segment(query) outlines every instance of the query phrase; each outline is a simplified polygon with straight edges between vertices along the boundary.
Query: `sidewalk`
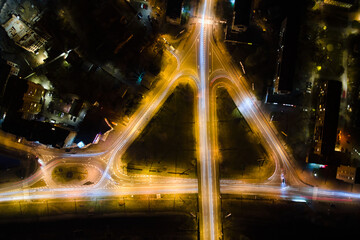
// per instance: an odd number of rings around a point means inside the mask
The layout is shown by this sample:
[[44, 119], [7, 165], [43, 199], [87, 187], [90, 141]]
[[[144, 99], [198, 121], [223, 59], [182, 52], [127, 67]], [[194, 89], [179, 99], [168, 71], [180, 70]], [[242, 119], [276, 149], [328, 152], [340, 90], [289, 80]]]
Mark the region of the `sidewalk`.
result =
[[324, 176], [319, 176], [320, 174], [316, 176], [314, 176], [313, 171], [314, 170], [306, 167], [303, 169], [297, 169], [297, 173], [300, 179], [304, 182], [312, 186], [331, 191], [331, 190], [336, 191], [340, 191], [356, 193], [360, 193], [360, 184], [350, 184], [336, 179], [335, 176], [328, 177]]

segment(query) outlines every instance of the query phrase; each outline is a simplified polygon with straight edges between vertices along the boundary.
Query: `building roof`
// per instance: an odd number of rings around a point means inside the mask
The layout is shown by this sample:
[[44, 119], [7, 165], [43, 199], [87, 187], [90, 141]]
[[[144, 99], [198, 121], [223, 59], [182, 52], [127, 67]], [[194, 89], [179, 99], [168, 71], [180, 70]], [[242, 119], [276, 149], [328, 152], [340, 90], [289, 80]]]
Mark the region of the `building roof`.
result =
[[334, 151], [337, 133], [338, 122], [339, 114], [340, 100], [342, 88], [342, 83], [338, 81], [329, 80], [325, 83], [327, 88], [326, 92], [325, 107], [325, 114], [323, 131], [322, 144], [322, 152], [325, 154], [329, 154]]
[[283, 20], [282, 27], [280, 34], [279, 49], [279, 56], [277, 70], [276, 78], [278, 78], [278, 82], [276, 88], [275, 86], [277, 92], [291, 92], [293, 88], [293, 79], [295, 74], [297, 57], [297, 51], [298, 39], [300, 31], [300, 19], [299, 14], [295, 13], [289, 16]]
[[241, 25], [248, 26], [249, 24], [250, 19], [250, 15], [252, 0], [237, 0], [235, 1], [234, 10], [235, 14], [234, 25]]
[[5, 60], [0, 59], [0, 90], [2, 91], [5, 86], [6, 80], [8, 79], [10, 71], [11, 71], [11, 66], [8, 65]]
[[88, 111], [82, 123], [80, 124], [78, 133], [74, 141], [75, 143], [82, 142], [86, 145], [93, 143], [95, 139], [98, 134], [102, 135], [112, 129], [105, 120], [104, 116], [103, 115], [100, 111], [100, 110], [96, 108]]
[[284, 8], [286, 16], [282, 22], [281, 26], [279, 42], [278, 55], [278, 59], [276, 69], [274, 88], [274, 92], [282, 94], [283, 93], [287, 94], [293, 91], [293, 82], [295, 75], [297, 59], [298, 45], [298, 40], [300, 32], [301, 20], [304, 13], [306, 5], [303, 1], [292, 2], [288, 2], [284, 3]]
[[35, 52], [36, 51], [45, 44], [46, 40], [38, 35], [37, 33], [30, 28], [17, 17], [13, 14], [12, 16], [6, 23], [2, 25], [5, 30], [10, 38], [14, 40], [16, 44], [31, 52]]
[[166, 16], [175, 19], [180, 18], [181, 13], [182, 9], [183, 0], [169, 0], [171, 1], [167, 1], [167, 3]]
[[23, 103], [23, 97], [28, 88], [27, 81], [16, 76], [11, 75], [8, 80], [5, 93], [4, 96], [3, 103], [2, 103], [5, 108], [8, 109], [8, 113], [14, 114], [19, 113], [18, 111], [21, 107]]
[[268, 93], [266, 99], [266, 103], [270, 103], [277, 104], [285, 106], [294, 107], [298, 106], [302, 104], [302, 93], [299, 91], [294, 91], [289, 94], [276, 94]]

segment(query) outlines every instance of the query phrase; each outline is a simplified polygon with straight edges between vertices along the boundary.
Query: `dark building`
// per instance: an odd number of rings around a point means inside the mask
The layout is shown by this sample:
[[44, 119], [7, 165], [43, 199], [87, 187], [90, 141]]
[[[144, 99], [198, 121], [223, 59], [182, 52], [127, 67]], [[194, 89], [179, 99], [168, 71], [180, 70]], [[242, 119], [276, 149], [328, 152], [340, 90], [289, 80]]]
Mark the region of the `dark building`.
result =
[[319, 89], [318, 103], [316, 109], [316, 117], [314, 133], [314, 145], [312, 153], [321, 157], [323, 161], [327, 161], [329, 156], [334, 152], [337, 134], [338, 119], [339, 115], [340, 100], [342, 88], [341, 82], [332, 80], [320, 80], [321, 83]]
[[88, 146], [88, 145], [93, 143], [95, 144], [109, 132], [112, 128], [98, 108], [94, 108], [90, 110], [89, 110], [86, 115], [84, 119], [81, 123], [79, 127], [79, 130], [74, 141], [80, 148], [84, 146]]
[[11, 68], [4, 60], [0, 59], [0, 86], [1, 92], [5, 91], [3, 90], [8, 79]]
[[168, 2], [167, 0], [166, 18], [167, 21], [174, 24], [180, 24], [181, 22], [181, 17], [183, 2], [183, 0], [169, 0]]
[[300, 30], [300, 20], [298, 14], [294, 14], [293, 16], [288, 16], [283, 20], [280, 32], [280, 36], [278, 54], [278, 59], [276, 69], [276, 73], [274, 81], [274, 93], [279, 94], [287, 94], [291, 92], [293, 88], [293, 81], [295, 74], [297, 54], [297, 50], [298, 38]]
[[298, 91], [294, 91], [289, 94], [273, 94], [271, 89], [269, 88], [266, 95], [264, 103], [279, 105], [291, 107], [301, 106], [302, 104], [302, 98], [303, 94], [302, 93]]
[[79, 99], [75, 99], [73, 103], [69, 112], [72, 116], [78, 117], [80, 112], [83, 107], [84, 103], [84, 100]]
[[19, 111], [22, 106], [24, 101], [23, 100], [24, 93], [27, 91], [28, 87], [27, 81], [19, 78], [15, 76], [11, 75], [8, 80], [5, 93], [4, 94], [4, 98], [2, 102], [2, 106], [4, 110], [5, 108], [6, 115], [11, 115], [16, 116], [14, 115], [21, 117], [22, 113], [20, 112]]
[[54, 147], [60, 148], [64, 147], [67, 142], [67, 139], [71, 131], [54, 125], [50, 123], [28, 120], [22, 118], [23, 113], [22, 111], [24, 103], [24, 95], [29, 89], [28, 81], [19, 78], [15, 76], [11, 75], [8, 80], [8, 82], [3, 102], [3, 106], [6, 110], [6, 116], [1, 126], [3, 131], [13, 134], [19, 137], [23, 137], [29, 141], [37, 141], [43, 144], [50, 145]]
[[5, 92], [9, 78], [12, 76], [17, 76], [19, 72], [19, 70], [18, 65], [10, 61], [6, 61], [0, 58], [0, 96], [1, 98], [4, 97]]
[[241, 32], [246, 31], [249, 25], [251, 12], [252, 0], [236, 0], [235, 2], [234, 9], [232, 26], [232, 30]]
[[9, 116], [5, 118], [5, 120], [2, 125], [2, 129], [6, 132], [8, 132], [17, 136], [25, 137], [29, 141], [37, 141], [41, 143], [46, 145], [50, 145], [57, 148], [62, 148], [65, 144], [68, 137], [71, 131], [52, 125], [54, 124], [44, 122], [40, 122], [31, 120], [27, 120], [16, 117]]

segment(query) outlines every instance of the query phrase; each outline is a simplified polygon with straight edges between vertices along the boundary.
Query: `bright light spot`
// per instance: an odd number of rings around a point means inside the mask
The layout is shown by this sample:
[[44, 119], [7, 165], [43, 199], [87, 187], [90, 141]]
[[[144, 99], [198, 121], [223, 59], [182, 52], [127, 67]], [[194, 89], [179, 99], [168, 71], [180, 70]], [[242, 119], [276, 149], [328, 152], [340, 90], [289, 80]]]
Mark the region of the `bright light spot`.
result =
[[83, 148], [85, 145], [81, 140], [77, 145], [79, 148]]
[[252, 102], [250, 98], [246, 98], [246, 99], [242, 101], [240, 105], [239, 104], [238, 108], [241, 113], [241, 114], [246, 115], [247, 115], [248, 111], [253, 108]]
[[354, 20], [359, 21], [360, 21], [360, 12], [358, 13], [357, 13]]
[[211, 25], [211, 23], [212, 25], [214, 21], [210, 19], [204, 19], [200, 18], [202, 19], [198, 19], [198, 23], [201, 23], [202, 25], [202, 23]]
[[321, 66], [320, 66], [318, 66], [316, 67], [319, 72], [322, 68]]
[[326, 168], [327, 166], [328, 165], [314, 163], [310, 163], [309, 162], [308, 167], [312, 169], [317, 168], [317, 169], [322, 168]]
[[45, 164], [42, 160], [42, 158], [41, 160], [39, 157], [38, 162], [40, 164], [40, 168], [41, 167], [45, 166]]
[[293, 198], [292, 201], [295, 202], [306, 202], [306, 200], [302, 198]]

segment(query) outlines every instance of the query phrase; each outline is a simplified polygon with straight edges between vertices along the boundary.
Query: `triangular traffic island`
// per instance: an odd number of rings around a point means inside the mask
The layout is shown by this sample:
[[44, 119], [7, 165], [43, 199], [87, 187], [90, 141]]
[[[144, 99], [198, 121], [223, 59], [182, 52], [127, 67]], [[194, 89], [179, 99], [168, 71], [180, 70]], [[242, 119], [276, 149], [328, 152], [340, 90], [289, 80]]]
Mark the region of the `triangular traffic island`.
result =
[[220, 174], [220, 178], [225, 179], [238, 179], [263, 180], [271, 176], [274, 171], [274, 165], [267, 155], [265, 150], [257, 136], [256, 136], [231, 98], [225, 88], [217, 88], [216, 93], [216, 100], [217, 142]]
[[189, 84], [179, 84], [168, 98], [164, 104], [138, 137], [127, 150], [121, 159], [125, 172], [129, 175], [153, 175], [175, 177], [196, 178], [196, 150], [195, 133], [194, 110], [195, 106], [194, 99], [194, 91]]

